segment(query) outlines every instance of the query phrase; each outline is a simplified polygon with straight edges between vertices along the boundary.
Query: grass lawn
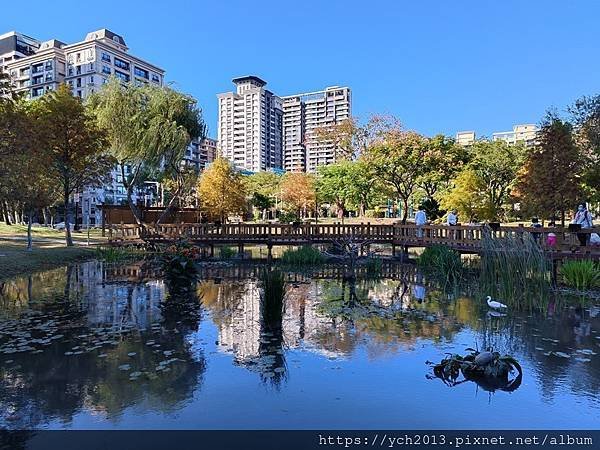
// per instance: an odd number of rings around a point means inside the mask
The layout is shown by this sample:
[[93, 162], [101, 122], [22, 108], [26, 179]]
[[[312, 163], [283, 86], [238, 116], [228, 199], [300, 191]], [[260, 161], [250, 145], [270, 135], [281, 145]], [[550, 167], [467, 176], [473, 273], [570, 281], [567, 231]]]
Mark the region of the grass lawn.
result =
[[25, 242], [22, 244], [0, 242], [0, 279], [4, 279], [18, 275], [30, 273], [55, 268], [69, 263], [93, 258], [96, 255], [94, 247], [77, 246], [68, 248], [54, 243], [40, 244], [34, 244], [34, 249], [30, 252], [26, 251]]
[[[25, 238], [27, 235], [27, 225], [7, 225], [0, 221], [0, 237], [20, 237]], [[46, 227], [32, 227], [32, 233], [33, 239], [42, 238], [65, 239], [65, 235], [64, 230], [61, 231]], [[90, 243], [107, 241], [107, 237], [102, 238], [100, 229], [91, 228], [90, 231]], [[73, 239], [81, 241], [87, 241], [87, 230], [83, 230], [80, 232], [72, 232]]]

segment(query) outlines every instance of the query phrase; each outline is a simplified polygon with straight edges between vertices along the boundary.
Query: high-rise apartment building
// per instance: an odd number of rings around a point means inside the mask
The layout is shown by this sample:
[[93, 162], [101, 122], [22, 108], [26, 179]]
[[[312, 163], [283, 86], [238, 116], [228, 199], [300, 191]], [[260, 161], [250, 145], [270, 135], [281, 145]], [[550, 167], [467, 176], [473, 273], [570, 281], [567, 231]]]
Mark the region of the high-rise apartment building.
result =
[[[72, 90], [73, 94], [83, 99], [97, 90], [113, 75], [124, 82], [163, 84], [164, 71], [156, 66], [130, 54], [122, 36], [105, 29], [101, 29], [87, 34], [84, 40], [69, 45], [55, 39], [41, 42], [16, 32], [8, 33], [0, 36], [0, 52], [3, 62], [0, 66], [9, 75], [15, 91], [25, 93], [28, 98], [34, 99], [51, 90], [55, 90], [60, 83], [67, 83]], [[83, 224], [93, 226], [101, 221], [100, 204], [120, 204], [125, 202], [127, 198], [120, 168], [116, 167], [111, 174], [111, 180], [102, 187], [87, 187], [80, 193], [75, 195], [78, 212]], [[142, 200], [145, 194], [140, 192], [134, 196], [134, 201]], [[126, 177], [130, 168], [125, 167]]]
[[230, 160], [237, 168], [255, 172], [263, 170], [278, 169], [282, 168], [282, 119], [283, 115], [281, 99], [265, 88], [266, 82], [255, 76], [246, 76], [232, 80], [236, 87], [236, 91], [218, 94], [219, 111], [218, 120], [218, 150], [220, 155]]
[[17, 58], [5, 65], [5, 69], [9, 74], [17, 92], [26, 92], [29, 98], [35, 98], [50, 90], [55, 89], [59, 83], [67, 83], [71, 88], [74, 95], [85, 98], [98, 89], [110, 76], [114, 76], [126, 82], [163, 84], [163, 70], [128, 53], [128, 49], [122, 37], [106, 29], [102, 29], [87, 34], [83, 41], [71, 44], [67, 44], [54, 39], [41, 43], [35, 51], [26, 57]]
[[5, 70], [5, 67], [10, 63], [14, 61], [34, 54], [40, 45], [39, 41], [23, 34], [12, 31], [7, 33], [0, 35], [0, 70]]
[[456, 137], [455, 140], [457, 144], [463, 146], [467, 146], [471, 145], [475, 142], [476, 138], [476, 134], [475, 131], [461, 131], [456, 133]]
[[336, 157], [336, 149], [334, 143], [326, 142], [318, 136], [317, 129], [329, 127], [351, 118], [351, 90], [347, 87], [332, 86], [320, 91], [305, 93], [282, 97], [283, 103], [283, 152], [284, 168], [289, 171], [315, 172], [318, 166], [334, 163]]
[[499, 132], [493, 133], [492, 138], [495, 142], [501, 140], [511, 144], [516, 144], [517, 142], [521, 142], [528, 146], [534, 146], [539, 128], [534, 124], [519, 124], [513, 126], [513, 131]]

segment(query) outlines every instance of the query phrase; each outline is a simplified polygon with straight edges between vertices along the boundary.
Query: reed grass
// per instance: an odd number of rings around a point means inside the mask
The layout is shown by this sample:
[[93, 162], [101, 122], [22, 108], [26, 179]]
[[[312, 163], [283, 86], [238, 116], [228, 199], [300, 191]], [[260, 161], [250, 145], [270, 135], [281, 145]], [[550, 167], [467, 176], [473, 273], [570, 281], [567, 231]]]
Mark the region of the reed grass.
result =
[[504, 237], [496, 237], [490, 232], [486, 232], [483, 237], [483, 249], [480, 272], [480, 287], [483, 295], [490, 295], [513, 307], [524, 309], [543, 308], [548, 303], [551, 287], [551, 263], [548, 259], [539, 245], [529, 233], [519, 234], [515, 233]]
[[446, 284], [455, 283], [461, 279], [463, 271], [463, 265], [460, 254], [454, 250], [444, 245], [435, 245], [425, 249], [419, 257], [418, 262], [419, 266], [426, 272], [430, 273], [436, 278]]
[[285, 311], [285, 301], [287, 289], [287, 284], [283, 272], [278, 269], [263, 268], [259, 276], [259, 283], [261, 290], [261, 300], [262, 318], [265, 325], [272, 330], [276, 330], [282, 328], [282, 322]]
[[120, 247], [100, 247], [95, 249], [95, 253], [97, 258], [109, 263], [119, 262], [143, 255], [144, 251], [140, 250]]
[[315, 265], [323, 263], [325, 259], [321, 252], [311, 246], [307, 245], [293, 250], [285, 250], [282, 255], [281, 260], [284, 264], [295, 265]]
[[594, 262], [590, 260], [580, 260], [578, 261], [568, 261], [563, 264], [560, 269], [560, 272], [563, 283], [569, 287], [579, 290], [586, 290], [600, 287], [600, 264]]
[[234, 257], [236, 255], [236, 251], [233, 248], [225, 246], [220, 248], [220, 254], [221, 258], [225, 259], [229, 259]]

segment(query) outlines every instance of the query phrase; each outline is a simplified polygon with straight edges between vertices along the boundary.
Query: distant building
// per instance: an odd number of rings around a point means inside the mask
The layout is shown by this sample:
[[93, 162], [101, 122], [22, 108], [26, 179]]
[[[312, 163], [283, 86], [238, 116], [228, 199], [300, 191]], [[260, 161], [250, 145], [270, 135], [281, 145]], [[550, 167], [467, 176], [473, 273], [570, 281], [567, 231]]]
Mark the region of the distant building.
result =
[[203, 170], [212, 162], [213, 162], [216, 156], [216, 152], [217, 140], [206, 137], [200, 140], [194, 139], [186, 150], [183, 161], [183, 164], [199, 172]]
[[519, 124], [513, 126], [513, 131], [501, 132], [493, 133], [492, 137], [493, 141], [504, 141], [510, 144], [514, 144], [521, 142], [528, 146], [534, 146], [539, 128], [533, 124]]
[[17, 32], [13, 31], [0, 35], [0, 70], [5, 71], [8, 64], [17, 60], [23, 58], [33, 55], [39, 47], [40, 43], [38, 40]]
[[337, 155], [335, 145], [318, 140], [317, 129], [334, 125], [351, 118], [351, 90], [347, 87], [332, 86], [320, 91], [305, 93], [282, 97], [283, 103], [283, 153], [284, 167], [286, 171], [315, 172], [318, 166], [334, 163]]
[[456, 137], [455, 139], [457, 144], [464, 146], [468, 146], [473, 144], [474, 143], [476, 139], [476, 135], [475, 131], [461, 131], [456, 133]]
[[282, 119], [283, 115], [281, 99], [270, 91], [265, 88], [266, 82], [255, 76], [246, 76], [232, 80], [236, 87], [236, 91], [218, 94], [218, 150], [220, 155], [230, 160], [237, 168], [255, 172], [269, 169], [282, 167]]

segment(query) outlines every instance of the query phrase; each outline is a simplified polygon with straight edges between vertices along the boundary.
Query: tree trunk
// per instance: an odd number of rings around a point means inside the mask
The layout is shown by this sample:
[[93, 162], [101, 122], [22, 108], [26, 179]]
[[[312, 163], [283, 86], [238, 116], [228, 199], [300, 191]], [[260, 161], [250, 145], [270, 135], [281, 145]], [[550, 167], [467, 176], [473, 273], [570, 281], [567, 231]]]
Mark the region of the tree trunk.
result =
[[0, 206], [2, 210], [2, 215], [3, 213], [5, 223], [10, 226], [11, 224], [10, 216], [9, 215], [8, 206], [6, 202], [4, 201], [2, 201], [0, 205]]
[[44, 225], [45, 226], [47, 227], [49, 223], [48, 216], [48, 208], [44, 207], [42, 210]]
[[336, 201], [337, 213], [337, 217], [338, 219], [342, 219], [344, 216], [344, 207], [342, 203], [338, 201], [337, 203]]
[[27, 237], [27, 251], [32, 251], [32, 219], [33, 215], [32, 213], [32, 209], [28, 209], [28, 216]]
[[402, 223], [402, 224], [406, 224], [407, 223], [408, 213], [408, 198], [403, 198], [402, 200], [403, 204]]
[[64, 206], [64, 217], [65, 233], [66, 243], [67, 247], [71, 247], [74, 245], [72, 239], [69, 221], [69, 190], [65, 189], [63, 194]]

